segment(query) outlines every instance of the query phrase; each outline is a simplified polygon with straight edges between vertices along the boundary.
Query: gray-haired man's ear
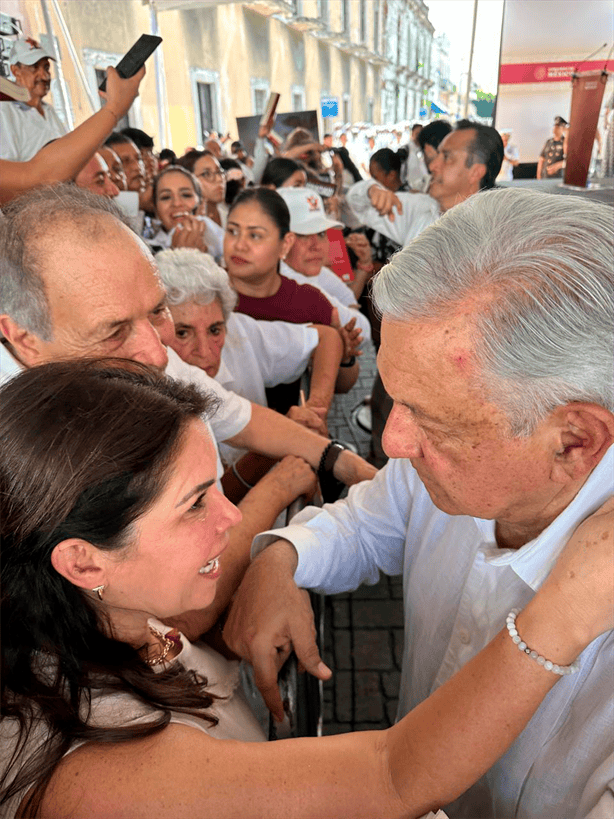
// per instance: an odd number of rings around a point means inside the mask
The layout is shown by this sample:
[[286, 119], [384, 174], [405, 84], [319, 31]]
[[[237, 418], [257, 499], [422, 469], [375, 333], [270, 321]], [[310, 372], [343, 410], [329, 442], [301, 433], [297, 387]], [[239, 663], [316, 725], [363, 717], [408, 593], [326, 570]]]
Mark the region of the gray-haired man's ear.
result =
[[13, 354], [18, 360], [22, 364], [26, 367], [31, 367], [43, 362], [44, 358], [41, 348], [41, 341], [37, 336], [26, 330], [15, 322], [12, 318], [4, 314], [0, 316], [0, 331], [4, 337], [9, 343]]
[[573, 403], [560, 408], [554, 412], [560, 424], [560, 445], [555, 455], [552, 472], [552, 479], [559, 483], [567, 483], [584, 478], [595, 468], [614, 441], [614, 414], [601, 405], [589, 403]]

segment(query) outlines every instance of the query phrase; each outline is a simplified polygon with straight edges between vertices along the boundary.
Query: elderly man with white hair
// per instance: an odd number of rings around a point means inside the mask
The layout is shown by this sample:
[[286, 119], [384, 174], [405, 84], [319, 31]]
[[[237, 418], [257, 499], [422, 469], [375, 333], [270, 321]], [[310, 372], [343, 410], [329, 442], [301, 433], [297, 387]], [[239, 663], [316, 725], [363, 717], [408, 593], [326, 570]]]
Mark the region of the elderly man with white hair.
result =
[[[374, 299], [383, 316], [378, 368], [394, 403], [382, 441], [391, 459], [371, 483], [352, 488], [347, 498], [320, 510], [308, 507], [287, 528], [261, 535], [254, 547], [255, 556], [238, 591], [223, 635], [236, 651], [252, 659], [268, 702], [279, 713], [280, 703], [271, 666], [272, 649], [292, 645], [307, 669], [324, 678], [300, 586], [334, 594], [377, 581], [380, 572], [404, 575], [405, 632], [398, 716], [403, 716], [441, 686], [483, 648], [507, 619], [511, 636], [531, 664], [537, 661], [552, 673], [566, 672], [550, 663], [513, 628], [514, 613], [539, 590], [574, 528], [613, 494], [614, 463], [613, 224], [611, 208], [587, 200], [511, 189], [482, 193], [453, 208], [395, 256], [374, 280]], [[592, 642], [578, 658], [579, 673], [565, 675], [506, 754], [465, 795], [444, 810], [453, 819], [610, 819], [614, 814], [614, 767], [612, 709], [614, 631]]]

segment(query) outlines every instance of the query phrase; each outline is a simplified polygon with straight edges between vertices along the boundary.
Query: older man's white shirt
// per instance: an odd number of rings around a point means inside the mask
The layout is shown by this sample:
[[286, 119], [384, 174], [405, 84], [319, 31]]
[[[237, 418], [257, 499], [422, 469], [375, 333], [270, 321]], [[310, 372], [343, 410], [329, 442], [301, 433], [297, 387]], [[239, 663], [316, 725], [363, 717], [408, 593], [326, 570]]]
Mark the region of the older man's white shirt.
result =
[[[445, 514], [436, 507], [407, 459], [391, 460], [370, 483], [363, 483], [351, 488], [347, 499], [319, 510], [309, 506], [291, 526], [256, 538], [255, 552], [280, 535], [295, 544], [300, 558], [295, 580], [301, 586], [329, 593], [345, 592], [378, 579], [379, 572], [404, 575], [405, 624], [403, 669], [398, 714], [402, 717], [446, 681], [499, 632], [511, 607], [525, 605], [542, 583], [572, 532], [585, 517], [599, 507], [614, 491], [614, 446], [610, 449], [570, 505], [539, 537], [517, 550], [499, 549], [495, 542], [494, 521]], [[585, 819], [612, 819], [614, 812], [614, 632], [610, 632], [593, 642], [581, 655], [579, 674], [564, 677], [551, 691], [517, 741], [475, 786], [446, 810], [452, 819]]]
[[1, 386], [12, 378], [19, 374], [23, 368], [11, 354], [6, 343], [0, 335], [0, 386]]
[[42, 102], [44, 116], [40, 114], [36, 108], [20, 101], [5, 101], [0, 103], [0, 159], [23, 162], [29, 160], [43, 147], [49, 142], [66, 134], [66, 128], [61, 121], [52, 106]]
[[[182, 382], [194, 384], [202, 390], [211, 393], [220, 400], [219, 408], [209, 420], [205, 422], [216, 448], [218, 479], [224, 473], [218, 450], [220, 443], [240, 433], [251, 419], [251, 402], [241, 396], [229, 391], [199, 368], [184, 362], [172, 349], [168, 348], [168, 364], [165, 371], [167, 375]], [[5, 344], [0, 344], [0, 386], [21, 372], [23, 368], [13, 357]], [[234, 449], [228, 445], [229, 450]]]

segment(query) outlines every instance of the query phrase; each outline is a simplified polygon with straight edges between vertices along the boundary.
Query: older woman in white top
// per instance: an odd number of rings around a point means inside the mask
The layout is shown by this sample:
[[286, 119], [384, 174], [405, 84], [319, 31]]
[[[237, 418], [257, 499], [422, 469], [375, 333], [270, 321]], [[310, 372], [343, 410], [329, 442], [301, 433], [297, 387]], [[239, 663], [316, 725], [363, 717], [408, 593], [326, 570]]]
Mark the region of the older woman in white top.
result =
[[[266, 389], [281, 384], [294, 382], [311, 366], [310, 390], [304, 405], [292, 407], [288, 414], [292, 419], [320, 432], [326, 429], [325, 421], [338, 379], [343, 379], [346, 373], [338, 368], [343, 350], [341, 340], [335, 328], [318, 325], [294, 324], [278, 321], [258, 321], [247, 315], [233, 312], [237, 299], [226, 272], [219, 267], [209, 255], [186, 249], [161, 251], [156, 259], [175, 325], [175, 337], [168, 339], [169, 345], [188, 363], [198, 366], [226, 387], [256, 403], [267, 406]], [[245, 451], [221, 444], [221, 455], [226, 464], [235, 464]], [[255, 476], [247, 465], [243, 463], [242, 471]]]

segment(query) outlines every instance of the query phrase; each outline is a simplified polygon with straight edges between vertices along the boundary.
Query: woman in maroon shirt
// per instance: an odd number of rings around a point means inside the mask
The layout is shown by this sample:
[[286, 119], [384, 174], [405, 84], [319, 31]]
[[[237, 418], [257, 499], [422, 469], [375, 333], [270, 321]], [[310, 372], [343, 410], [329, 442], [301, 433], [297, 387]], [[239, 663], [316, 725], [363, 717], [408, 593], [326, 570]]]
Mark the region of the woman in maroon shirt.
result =
[[295, 323], [311, 322], [326, 325], [336, 325], [338, 320], [328, 299], [317, 289], [309, 285], [301, 285], [280, 275], [279, 264], [289, 251], [294, 241], [294, 235], [290, 231], [290, 215], [286, 204], [276, 191], [264, 188], [252, 188], [239, 195], [229, 212], [224, 244], [224, 253], [227, 270], [233, 285], [239, 295], [239, 301], [236, 309], [257, 319], [289, 321]]
[[[224, 246], [224, 255], [229, 278], [239, 297], [236, 310], [261, 320], [281, 320], [294, 323], [313, 323], [335, 327], [340, 331], [344, 344], [344, 359], [350, 359], [353, 354], [336, 310], [321, 291], [309, 285], [300, 284], [279, 274], [279, 266], [292, 246], [295, 236], [290, 230], [290, 215], [286, 203], [276, 191], [260, 187], [245, 190], [234, 202], [228, 215]], [[285, 414], [290, 407], [298, 403], [299, 382], [267, 389], [267, 398], [269, 406]]]

